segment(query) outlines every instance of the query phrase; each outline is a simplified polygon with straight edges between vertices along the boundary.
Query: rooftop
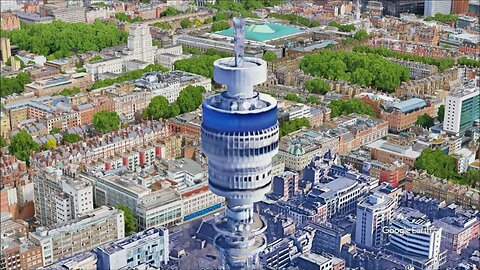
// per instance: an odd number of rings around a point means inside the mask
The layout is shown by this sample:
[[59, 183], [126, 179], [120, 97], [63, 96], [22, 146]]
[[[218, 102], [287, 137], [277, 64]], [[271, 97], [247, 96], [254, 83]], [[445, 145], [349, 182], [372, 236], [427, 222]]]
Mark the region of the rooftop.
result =
[[424, 107], [428, 105], [427, 104], [423, 99], [417, 98], [413, 98], [405, 101], [400, 102], [393, 105], [393, 107], [402, 112], [403, 113], [408, 113]]
[[149, 240], [154, 239], [159, 237], [157, 236], [164, 236], [166, 231], [162, 228], [156, 228], [154, 227], [141, 232], [139, 232], [128, 237], [119, 240], [109, 244], [103, 246], [98, 249], [102, 250], [105, 253], [110, 255], [124, 249], [132, 249], [137, 246], [141, 246], [145, 244]]
[[[284, 38], [294, 35], [302, 33], [303, 31], [295, 27], [281, 24], [266, 22], [268, 23], [248, 22], [247, 21], [245, 29], [245, 38], [248, 40], [252, 40], [256, 41], [265, 42], [277, 39]], [[215, 33], [223, 36], [234, 37], [233, 27], [230, 27], [229, 29], [217, 32]]]
[[55, 225], [48, 228], [44, 227], [38, 227], [35, 232], [31, 233], [29, 237], [33, 237], [39, 239], [40, 241], [64, 234], [72, 231], [79, 228], [82, 228], [93, 225], [95, 222], [99, 222], [101, 220], [111, 220], [113, 216], [124, 213], [123, 212], [112, 207], [102, 206], [91, 211], [87, 212], [83, 214], [77, 219], [71, 220], [65, 223], [60, 223]]
[[170, 203], [176, 201], [180, 202], [181, 200], [181, 196], [178, 192], [173, 189], [169, 188], [164, 188], [151, 193], [147, 195], [143, 196], [139, 202], [138, 207], [141, 208], [151, 209], [157, 207], [165, 206]]
[[404, 146], [393, 144], [384, 140], [378, 140], [366, 145], [367, 148], [370, 148], [382, 150], [387, 152], [404, 156], [411, 158], [415, 158], [415, 159], [420, 156], [421, 152], [415, 151], [412, 147], [408, 146]]
[[52, 265], [48, 266], [48, 269], [53, 270], [64, 270], [77, 269], [78, 265], [78, 264], [82, 264], [90, 260], [96, 260], [97, 258], [96, 254], [93, 252], [81, 252], [83, 253], [78, 253], [73, 256], [65, 258]]
[[173, 173], [181, 172], [185, 171], [193, 175], [197, 175], [206, 172], [206, 168], [203, 168], [200, 164], [193, 160], [189, 158], [182, 158], [180, 159], [168, 161], [168, 170]]

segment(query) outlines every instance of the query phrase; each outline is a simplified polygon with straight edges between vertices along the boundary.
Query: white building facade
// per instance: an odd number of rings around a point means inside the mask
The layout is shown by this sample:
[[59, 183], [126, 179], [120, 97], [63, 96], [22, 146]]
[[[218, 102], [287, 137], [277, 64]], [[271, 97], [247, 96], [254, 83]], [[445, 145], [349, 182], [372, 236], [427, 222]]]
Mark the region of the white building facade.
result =
[[452, 0], [425, 0], [424, 12], [424, 16], [434, 16], [439, 13], [444, 14], [450, 14], [451, 10], [452, 2]]
[[355, 242], [359, 245], [367, 247], [379, 247], [386, 243], [388, 234], [383, 233], [382, 229], [388, 225], [393, 214], [393, 211], [397, 204], [395, 199], [375, 193], [370, 195], [357, 205], [357, 220], [356, 227]]

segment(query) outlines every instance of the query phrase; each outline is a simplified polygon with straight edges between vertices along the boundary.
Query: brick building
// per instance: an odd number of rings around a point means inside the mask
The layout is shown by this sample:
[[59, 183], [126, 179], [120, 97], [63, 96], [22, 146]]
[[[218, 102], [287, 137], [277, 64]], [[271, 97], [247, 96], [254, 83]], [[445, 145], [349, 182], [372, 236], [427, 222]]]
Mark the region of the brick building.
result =
[[194, 113], [185, 113], [169, 120], [168, 123], [169, 129], [174, 133], [180, 133], [185, 135], [199, 138], [201, 134], [201, 117]]
[[0, 15], [0, 29], [8, 31], [9, 31], [21, 28], [20, 27], [20, 20], [17, 15], [12, 12], [2, 12]]
[[427, 104], [423, 99], [414, 98], [404, 101], [396, 103], [383, 103], [383, 110], [380, 114], [380, 119], [388, 121], [389, 131], [393, 133], [399, 133], [408, 129], [417, 121], [418, 116], [426, 114], [432, 117], [436, 115], [436, 111], [435, 107], [431, 104]]

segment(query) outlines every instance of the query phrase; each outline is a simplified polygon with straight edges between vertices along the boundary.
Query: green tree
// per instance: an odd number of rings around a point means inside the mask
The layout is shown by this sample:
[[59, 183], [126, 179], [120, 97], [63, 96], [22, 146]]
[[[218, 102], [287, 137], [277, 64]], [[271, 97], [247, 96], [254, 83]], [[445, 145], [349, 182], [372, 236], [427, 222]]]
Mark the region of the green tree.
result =
[[480, 172], [478, 171], [472, 170], [468, 170], [468, 171], [464, 173], [461, 177], [462, 177], [462, 181], [463, 183], [472, 187], [475, 187], [480, 184]]
[[43, 148], [49, 150], [55, 149], [57, 146], [56, 140], [52, 138], [50, 138], [50, 140], [49, 138], [45, 144], [44, 142]]
[[459, 65], [463, 65], [472, 67], [476, 67], [479, 68], [480, 66], [480, 60], [478, 60], [470, 59], [466, 57], [462, 57], [458, 59], [458, 63]]
[[438, 13], [434, 15], [436, 16], [432, 16], [425, 18], [425, 21], [436, 21], [441, 22], [447, 24], [455, 23], [458, 21], [458, 17], [454, 14], [446, 14]]
[[213, 18], [209, 17], [210, 18], [206, 18], [203, 23], [204, 24], [208, 24], [213, 23]]
[[63, 137], [63, 142], [70, 143], [75, 143], [81, 140], [81, 137], [79, 135], [75, 134], [65, 134]]
[[125, 22], [132, 23], [142, 21], [142, 18], [137, 16], [137, 17], [132, 18], [124, 13], [116, 13], [115, 16], [115, 18], [121, 22]]
[[168, 30], [172, 29], [172, 26], [170, 24], [162, 22], [158, 22], [153, 25], [162, 29]]
[[359, 45], [354, 47], [353, 51], [359, 53], [370, 54], [374, 54], [389, 58], [394, 58], [411, 61], [424, 63], [425, 64], [434, 65], [438, 67], [440, 71], [443, 71], [454, 66], [455, 64], [455, 60], [448, 58], [438, 58], [422, 56], [415, 55], [407, 53], [402, 53], [394, 52], [385, 47], [374, 48], [364, 45]]
[[186, 28], [190, 27], [192, 24], [192, 22], [188, 19], [184, 19], [180, 22], [180, 26], [185, 29]]
[[339, 28], [340, 26], [340, 24], [339, 23], [335, 21], [332, 21], [328, 23], [328, 26], [333, 27]]
[[93, 62], [103, 60], [103, 58], [101, 56], [97, 55], [89, 59], [89, 62]]
[[327, 25], [332, 26], [338, 28], [338, 31], [343, 32], [351, 32], [355, 30], [356, 29], [354, 25], [350, 24], [346, 25], [341, 25], [336, 22], [332, 21], [334, 22], [331, 22]]
[[445, 107], [446, 106], [442, 105], [440, 106], [439, 107], [437, 113], [437, 118], [439, 121], [439, 122], [443, 123], [444, 119], [445, 111]]
[[372, 54], [365, 54], [357, 52], [337, 51], [332, 51], [327, 49], [311, 55], [307, 55], [300, 61], [300, 68], [306, 73], [317, 77], [321, 77], [332, 80], [343, 80], [366, 86], [372, 86], [378, 89], [389, 93], [394, 92], [401, 82], [409, 80], [409, 69], [401, 66], [381, 56]]
[[93, 117], [93, 124], [96, 130], [102, 133], [107, 133], [119, 128], [120, 124], [120, 119], [117, 113], [111, 111], [104, 110], [97, 112]]
[[0, 136], [0, 148], [6, 147], [8, 144], [4, 137], [1, 135]]
[[196, 19], [195, 19], [193, 23], [195, 26], [201, 26], [202, 24], [202, 22], [200, 20]]
[[293, 14], [283, 14], [275, 13], [271, 13], [267, 16], [274, 18], [285, 20], [288, 20], [290, 23], [303, 25], [310, 28], [314, 27], [318, 27], [320, 25], [317, 21], [311, 20], [307, 18]]
[[11, 153], [20, 160], [24, 161], [28, 161], [30, 156], [33, 152], [37, 151], [39, 147], [37, 143], [32, 139], [31, 135], [26, 132], [28, 131], [22, 130], [14, 136], [13, 137], [11, 142], [9, 146], [9, 152]]
[[354, 113], [366, 115], [373, 117], [375, 116], [373, 109], [361, 100], [356, 99], [346, 100], [341, 99], [337, 100], [331, 101], [327, 108], [330, 108], [332, 117], [336, 117], [342, 115], [348, 115], [352, 113]]
[[434, 150], [429, 148], [425, 148], [422, 152], [420, 156], [415, 160], [414, 168], [417, 169], [425, 170], [429, 173], [434, 175], [440, 178], [447, 179], [452, 179], [457, 176], [457, 169], [455, 163], [455, 159], [447, 154], [441, 150]]
[[321, 102], [317, 97], [313, 96], [308, 96], [310, 97], [307, 97], [306, 101], [307, 103], [316, 104], [318, 105], [322, 103]]
[[128, 236], [136, 232], [137, 230], [135, 218], [132, 212], [127, 206], [122, 205], [118, 205], [117, 204], [116, 209], [123, 211], [124, 215], [124, 222], [125, 236]]
[[59, 94], [58, 92], [59, 95], [68, 96], [73, 96], [77, 94], [81, 93], [81, 92], [80, 88], [76, 87], [72, 87], [74, 88], [67, 89], [67, 88], [62, 90]]
[[229, 17], [230, 17], [228, 13], [224, 12], [220, 12], [216, 13], [213, 17], [213, 21], [216, 22], [221, 21], [225, 21], [229, 19]]
[[369, 39], [369, 35], [365, 30], [361, 29], [357, 31], [354, 36], [354, 39], [361, 41], [367, 40]]
[[230, 28], [230, 24], [226, 21], [218, 21], [213, 23], [211, 28], [211, 32], [216, 32], [225, 30]]
[[89, 51], [99, 51], [104, 48], [116, 46], [126, 42], [128, 34], [116, 27], [115, 23], [104, 23], [97, 19], [93, 24], [79, 23], [69, 23], [58, 20], [48, 24], [30, 24], [15, 30], [7, 32], [2, 32], [2, 36], [10, 38], [11, 43], [18, 46], [22, 50], [26, 50], [36, 54], [46, 55], [49, 60], [62, 57], [75, 55], [77, 53], [83, 53]]
[[291, 120], [280, 124], [280, 137], [282, 137], [300, 129], [304, 127], [310, 128], [311, 126], [309, 121], [305, 118], [299, 118]]
[[213, 62], [222, 57], [218, 55], [203, 55], [203, 54], [196, 57], [175, 61], [174, 66], [175, 70], [181, 70], [211, 78], [213, 79]]
[[309, 79], [305, 84], [305, 88], [311, 93], [320, 94], [324, 95], [331, 90], [331, 89], [330, 85], [323, 80], [319, 78]]
[[159, 15], [162, 17], [164, 17], [177, 15], [181, 13], [180, 11], [173, 7], [166, 7], [168, 8]]
[[274, 52], [270, 51], [266, 51], [263, 56], [262, 59], [268, 62], [269, 62], [273, 61], [277, 59], [277, 55]]
[[153, 98], [152, 98], [149, 104], [145, 109], [143, 114], [145, 118], [156, 120], [163, 118], [167, 115], [169, 107], [169, 103], [167, 99], [165, 97], [161, 96], [157, 96]]
[[181, 114], [181, 110], [179, 106], [175, 103], [173, 103], [169, 108], [170, 117], [175, 117]]
[[434, 119], [430, 116], [428, 114], [424, 114], [417, 117], [417, 119], [416, 124], [428, 129], [429, 128], [433, 126], [434, 126]]
[[285, 96], [285, 100], [289, 100], [294, 102], [303, 103], [302, 99], [295, 94], [291, 93], [289, 93]]
[[0, 97], [5, 97], [15, 93], [22, 93], [24, 90], [24, 85], [29, 83], [32, 81], [31, 80], [27, 73], [23, 72], [19, 72], [16, 77], [7, 78], [5, 77], [0, 77]]
[[61, 129], [54, 127], [50, 130], [50, 134], [56, 134], [61, 132]]
[[181, 91], [180, 90], [179, 96], [175, 102], [178, 106], [182, 114], [183, 113], [190, 112], [196, 110], [201, 104], [203, 100], [203, 96], [202, 96], [205, 91], [205, 88], [201, 86], [195, 86], [189, 85]]
[[374, 78], [373, 74], [369, 73], [371, 72], [366, 69], [362, 68], [357, 68], [352, 74], [351, 79], [352, 83], [364, 86], [368, 86], [372, 85]]

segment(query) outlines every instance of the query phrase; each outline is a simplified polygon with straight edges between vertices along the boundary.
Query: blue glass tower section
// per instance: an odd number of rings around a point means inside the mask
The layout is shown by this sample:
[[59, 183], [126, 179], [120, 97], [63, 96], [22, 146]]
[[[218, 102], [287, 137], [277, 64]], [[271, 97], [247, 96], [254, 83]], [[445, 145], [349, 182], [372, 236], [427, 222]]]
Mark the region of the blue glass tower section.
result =
[[263, 200], [265, 195], [270, 189], [272, 179], [271, 170], [272, 158], [278, 151], [278, 141], [277, 102], [273, 97], [253, 91], [254, 86], [265, 82], [267, 77], [267, 65], [264, 60], [253, 58], [245, 58], [243, 55], [244, 37], [243, 33], [244, 19], [234, 18], [235, 38], [235, 57], [219, 59], [214, 64], [214, 80], [218, 83], [226, 85], [227, 91], [208, 97], [203, 103], [202, 148], [208, 159], [209, 173], [209, 187], [213, 193], [226, 198], [227, 204], [224, 217], [220, 218], [214, 225], [218, 233], [215, 239], [215, 244], [221, 253], [227, 269], [255, 269], [258, 265], [258, 255], [266, 246], [267, 242], [263, 233], [266, 229], [266, 222], [253, 209], [254, 203]]

